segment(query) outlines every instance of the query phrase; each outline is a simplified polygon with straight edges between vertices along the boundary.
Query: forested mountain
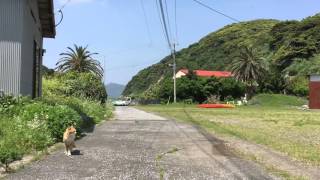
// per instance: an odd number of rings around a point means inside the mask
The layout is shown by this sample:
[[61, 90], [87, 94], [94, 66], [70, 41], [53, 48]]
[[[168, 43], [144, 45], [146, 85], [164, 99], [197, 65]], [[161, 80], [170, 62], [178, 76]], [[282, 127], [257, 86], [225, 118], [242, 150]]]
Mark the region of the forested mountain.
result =
[[[177, 53], [177, 69], [185, 68], [192, 69], [219, 70], [224, 70], [228, 69], [230, 64], [235, 58], [239, 52], [240, 47], [253, 47], [259, 52], [261, 56], [267, 59], [270, 67], [268, 76], [261, 85], [260, 90], [263, 91], [281, 92], [288, 88], [288, 91], [294, 91], [288, 87], [291, 84], [286, 81], [298, 81], [297, 84], [306, 84], [306, 74], [319, 72], [320, 64], [320, 59], [318, 53], [320, 53], [320, 15], [318, 14], [300, 21], [257, 20], [228, 25], [221, 29], [208, 35], [197, 42], [182, 50]], [[155, 86], [160, 86], [165, 79], [172, 78], [172, 69], [169, 65], [172, 61], [171, 56], [167, 56], [158, 63], [140, 71], [127, 85], [124, 91], [123, 95], [140, 95], [151, 89]]]

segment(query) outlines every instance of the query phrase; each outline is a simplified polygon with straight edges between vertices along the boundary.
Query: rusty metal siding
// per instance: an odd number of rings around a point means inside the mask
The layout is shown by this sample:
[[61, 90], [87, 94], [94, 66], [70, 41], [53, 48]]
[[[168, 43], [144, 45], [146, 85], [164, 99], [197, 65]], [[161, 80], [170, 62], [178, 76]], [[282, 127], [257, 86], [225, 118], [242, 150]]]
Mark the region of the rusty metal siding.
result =
[[11, 93], [17, 96], [20, 92], [20, 81], [21, 59], [21, 48], [23, 25], [23, 0], [0, 0], [0, 90], [1, 90], [7, 93]]

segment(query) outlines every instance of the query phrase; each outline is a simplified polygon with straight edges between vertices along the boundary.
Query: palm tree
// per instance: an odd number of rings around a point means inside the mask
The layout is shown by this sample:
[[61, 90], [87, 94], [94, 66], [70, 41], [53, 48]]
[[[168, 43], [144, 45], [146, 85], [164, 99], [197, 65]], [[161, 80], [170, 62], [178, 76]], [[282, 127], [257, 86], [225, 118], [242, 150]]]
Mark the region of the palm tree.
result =
[[260, 57], [256, 50], [257, 49], [255, 49], [251, 47], [244, 47], [240, 49], [240, 53], [232, 63], [231, 66], [231, 70], [235, 78], [240, 81], [244, 82], [247, 86], [247, 91], [249, 98], [252, 96], [254, 91], [255, 87], [265, 74], [268, 68], [265, 58]]
[[60, 56], [64, 56], [56, 63], [56, 70], [62, 72], [75, 71], [80, 73], [85, 72], [90, 72], [100, 77], [101, 79], [103, 76], [103, 69], [99, 61], [95, 59], [91, 56], [99, 54], [97, 53], [91, 53], [91, 52], [87, 50], [88, 46], [85, 47], [74, 45], [74, 49], [70, 47], [67, 47], [68, 50], [65, 52], [60, 54]]

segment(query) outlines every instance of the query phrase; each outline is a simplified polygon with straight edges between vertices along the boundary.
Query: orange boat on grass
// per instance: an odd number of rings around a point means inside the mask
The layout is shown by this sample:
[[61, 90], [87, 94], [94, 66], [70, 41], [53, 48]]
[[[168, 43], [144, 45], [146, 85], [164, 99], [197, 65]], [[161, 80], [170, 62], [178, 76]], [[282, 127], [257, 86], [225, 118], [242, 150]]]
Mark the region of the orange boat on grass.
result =
[[200, 108], [235, 108], [235, 105], [229, 104], [201, 104], [197, 106]]

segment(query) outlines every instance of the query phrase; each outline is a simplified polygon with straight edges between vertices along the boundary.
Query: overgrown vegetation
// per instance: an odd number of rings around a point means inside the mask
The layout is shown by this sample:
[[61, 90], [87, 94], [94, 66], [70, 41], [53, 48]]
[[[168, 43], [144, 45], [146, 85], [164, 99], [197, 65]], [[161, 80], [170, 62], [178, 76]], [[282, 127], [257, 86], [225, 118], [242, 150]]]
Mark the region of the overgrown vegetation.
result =
[[33, 100], [27, 97], [16, 97], [7, 95], [0, 98], [0, 165], [2, 164], [8, 172], [8, 166], [11, 162], [22, 158], [22, 155], [44, 150], [49, 146], [57, 142], [62, 142], [63, 133], [68, 126], [72, 125], [76, 127], [80, 138], [82, 132], [88, 130], [101, 121], [108, 118], [112, 115], [112, 107], [105, 103], [107, 95], [100, 79], [91, 73], [80, 73], [70, 72], [62, 74], [49, 74], [43, 80], [43, 97]]
[[[259, 56], [265, 59], [268, 71], [264, 75], [257, 84], [256, 93], [286, 93], [305, 97], [308, 93], [308, 87], [306, 86], [307, 76], [312, 73], [319, 73], [320, 65], [319, 61], [320, 45], [320, 14], [299, 21], [286, 21], [282, 22], [275, 20], [257, 20], [229, 25], [205, 37], [198, 42], [182, 50], [177, 53], [177, 69], [187, 68], [192, 70], [196, 69], [215, 70], [228, 70], [233, 61], [240, 55], [241, 47], [254, 47]], [[166, 82], [172, 80], [172, 70], [169, 64], [173, 62], [169, 55], [158, 63], [147, 68], [139, 72], [128, 84], [123, 94], [128, 95], [137, 96], [158, 97], [157, 90], [165, 87]]]
[[65, 97], [77, 97], [83, 99], [88, 99], [100, 101], [103, 103], [107, 96], [106, 90], [104, 85], [99, 77], [91, 73], [79, 73], [73, 71], [66, 73], [58, 73], [54, 75], [50, 76], [46, 76], [43, 85], [43, 96], [46, 97], [58, 96]]
[[164, 116], [176, 119], [182, 121], [196, 124], [206, 129], [210, 132], [218, 133], [219, 134], [239, 138], [251, 142], [264, 145], [288, 155], [295, 159], [316, 165], [320, 165], [320, 151], [319, 147], [320, 127], [319, 111], [305, 111], [298, 108], [306, 103], [306, 99], [298, 98], [294, 96], [277, 95], [263, 94], [255, 97], [250, 101], [248, 106], [244, 106], [231, 109], [204, 109], [198, 108], [194, 105], [178, 104], [163, 106], [165, 105], [158, 105], [140, 106], [141, 109], [158, 113]]
[[[242, 97], [244, 94], [244, 84], [239, 82], [232, 78], [200, 78], [191, 74], [187, 76], [177, 80], [177, 99], [181, 101], [187, 101], [190, 103], [200, 103], [214, 101], [218, 101], [233, 100]], [[163, 84], [158, 91], [159, 97], [161, 99], [165, 102], [169, 100], [168, 97], [172, 97], [173, 91], [173, 84], [172, 80], [168, 79], [163, 82]]]

